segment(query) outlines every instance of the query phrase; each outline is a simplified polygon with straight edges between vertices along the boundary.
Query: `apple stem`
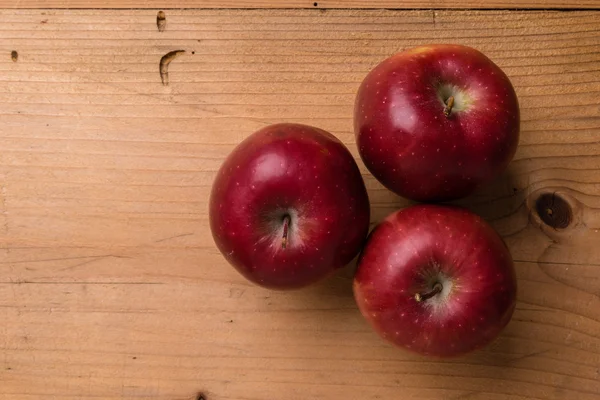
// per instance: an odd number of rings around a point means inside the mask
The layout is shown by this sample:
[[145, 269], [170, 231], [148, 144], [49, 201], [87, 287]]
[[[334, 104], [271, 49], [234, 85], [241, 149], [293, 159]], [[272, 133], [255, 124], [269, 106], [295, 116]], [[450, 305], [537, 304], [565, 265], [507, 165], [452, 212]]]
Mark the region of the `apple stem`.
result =
[[423, 293], [416, 293], [414, 297], [417, 302], [421, 302], [426, 300], [434, 296], [442, 291], [443, 287], [440, 283], [435, 283], [433, 287], [430, 291]]
[[285, 249], [287, 245], [288, 237], [288, 231], [289, 225], [291, 221], [289, 214], [285, 214], [283, 218], [283, 231], [282, 244], [282, 248]]
[[446, 100], [446, 106], [443, 111], [445, 116], [448, 117], [450, 116], [454, 103], [454, 98], [455, 97], [451, 96]]

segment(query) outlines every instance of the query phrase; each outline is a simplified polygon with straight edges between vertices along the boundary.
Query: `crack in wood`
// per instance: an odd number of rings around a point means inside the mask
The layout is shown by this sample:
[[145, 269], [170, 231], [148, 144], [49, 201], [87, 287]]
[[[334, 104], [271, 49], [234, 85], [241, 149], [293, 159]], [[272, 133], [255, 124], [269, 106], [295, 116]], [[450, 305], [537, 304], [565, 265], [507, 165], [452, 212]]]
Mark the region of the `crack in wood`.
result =
[[175, 50], [170, 52], [169, 52], [162, 57], [159, 64], [159, 70], [162, 83], [165, 86], [169, 85], [168, 67], [171, 62], [181, 54], [185, 53], [185, 50]]

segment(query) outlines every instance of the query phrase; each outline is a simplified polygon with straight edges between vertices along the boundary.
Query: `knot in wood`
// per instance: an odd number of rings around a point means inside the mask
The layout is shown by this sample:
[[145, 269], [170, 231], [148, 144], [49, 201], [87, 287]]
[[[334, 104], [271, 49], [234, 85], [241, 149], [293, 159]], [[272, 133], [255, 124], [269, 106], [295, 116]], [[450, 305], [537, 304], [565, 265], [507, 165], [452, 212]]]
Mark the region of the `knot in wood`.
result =
[[569, 226], [573, 218], [573, 213], [571, 207], [567, 201], [555, 193], [543, 193], [536, 201], [535, 205], [536, 211], [542, 221], [549, 226], [556, 229], [564, 229]]

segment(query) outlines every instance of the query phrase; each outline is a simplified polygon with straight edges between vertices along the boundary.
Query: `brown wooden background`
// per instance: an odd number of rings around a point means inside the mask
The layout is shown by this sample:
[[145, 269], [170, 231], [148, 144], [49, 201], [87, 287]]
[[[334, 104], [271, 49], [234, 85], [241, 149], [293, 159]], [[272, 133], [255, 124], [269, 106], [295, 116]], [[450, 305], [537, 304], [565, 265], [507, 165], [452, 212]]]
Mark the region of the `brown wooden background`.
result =
[[[207, 400], [408, 399], [566, 399], [597, 400], [600, 396], [600, 13], [595, 11], [499, 10], [323, 10], [324, 6], [516, 7], [512, 0], [482, 4], [478, 2], [317, 2], [241, 2], [238, 6], [313, 7], [319, 9], [211, 9], [234, 2], [170, 2], [163, 33], [156, 28], [157, 9], [68, 10], [51, 8], [165, 6], [163, 1], [0, 1], [0, 398], [9, 400], [56, 399], [193, 399], [201, 390]], [[403, 48], [431, 42], [455, 42], [477, 47], [498, 63], [513, 80], [522, 106], [522, 142], [507, 174], [462, 203], [482, 215], [504, 236], [514, 256], [519, 280], [518, 305], [512, 322], [494, 345], [466, 357], [444, 361], [425, 359], [397, 350], [382, 342], [359, 315], [351, 293], [352, 266], [317, 287], [289, 293], [268, 291], [250, 285], [225, 263], [212, 242], [207, 219], [207, 197], [217, 168], [234, 145], [253, 131], [272, 122], [293, 121], [316, 125], [335, 133], [357, 156], [352, 129], [353, 96], [364, 75], [382, 59]], [[546, 192], [569, 202], [575, 216], [567, 229], [557, 231], [541, 223], [532, 205]], [[407, 203], [378, 185], [360, 162], [371, 195], [373, 223]], [[159, 68], [160, 57], [173, 50], [186, 50], [169, 65], [169, 86], [162, 86]], [[580, 0], [569, 6], [598, 8], [598, 2]], [[553, 7], [557, 4], [531, 1], [526, 7]], [[208, 9], [172, 10], [174, 6], [204, 7]]]
[[212, 9], [228, 8], [241, 9], [307, 8], [330, 9], [335, 8], [374, 9], [380, 8], [401, 9], [500, 9], [504, 8], [517, 9], [558, 9], [562, 10], [583, 9], [600, 9], [600, 4], [599, 0], [573, 0], [569, 1], [547, 0], [530, 0], [526, 1], [514, 0], [491, 0], [487, 1], [477, 0], [329, 0], [319, 1], [295, 0], [0, 0], [0, 8], [19, 9], [34, 8], [38, 9], [43, 8], [73, 9], [77, 8], [94, 9], [129, 9], [133, 8], [150, 9], [191, 9], [195, 8]]

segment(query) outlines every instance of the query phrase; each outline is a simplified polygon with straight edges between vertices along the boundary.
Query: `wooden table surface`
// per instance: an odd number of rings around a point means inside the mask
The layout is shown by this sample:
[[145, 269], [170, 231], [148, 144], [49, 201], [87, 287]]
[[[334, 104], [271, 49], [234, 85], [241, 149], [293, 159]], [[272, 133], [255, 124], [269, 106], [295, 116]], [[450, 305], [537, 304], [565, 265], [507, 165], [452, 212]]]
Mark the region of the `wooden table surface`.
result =
[[[202, 391], [206, 400], [409, 399], [556, 399], [599, 400], [600, 392], [600, 15], [599, 11], [413, 10], [294, 9], [167, 9], [164, 31], [157, 30], [157, 9], [30, 9], [26, 7], [83, 5], [109, 7], [117, 2], [1, 1], [0, 22], [0, 398], [14, 400], [49, 399], [194, 399]], [[351, 292], [352, 265], [316, 287], [294, 292], [273, 292], [250, 285], [222, 259], [212, 240], [207, 220], [207, 200], [214, 174], [228, 152], [247, 135], [271, 122], [292, 121], [316, 125], [335, 133], [357, 157], [352, 128], [353, 94], [366, 73], [382, 59], [403, 48], [431, 42], [453, 42], [478, 47], [504, 69], [516, 87], [522, 110], [521, 144], [507, 174], [460, 203], [484, 216], [505, 238], [515, 259], [519, 285], [518, 304], [512, 321], [492, 346], [465, 357], [443, 361], [421, 358], [392, 348], [372, 332], [357, 310]], [[371, 196], [373, 223], [408, 203], [383, 188], [357, 158]], [[542, 223], [534, 205], [545, 194], [558, 217], [571, 209], [572, 219], [565, 229], [556, 229]], [[160, 58], [174, 50], [186, 50], [169, 65], [169, 85], [161, 84]], [[576, 6], [598, 7], [598, 2], [579, 1]]]

